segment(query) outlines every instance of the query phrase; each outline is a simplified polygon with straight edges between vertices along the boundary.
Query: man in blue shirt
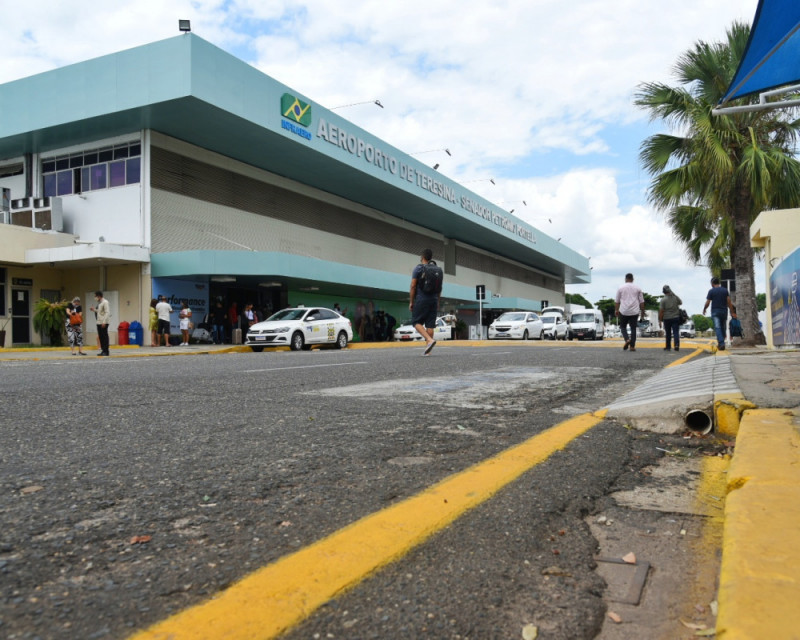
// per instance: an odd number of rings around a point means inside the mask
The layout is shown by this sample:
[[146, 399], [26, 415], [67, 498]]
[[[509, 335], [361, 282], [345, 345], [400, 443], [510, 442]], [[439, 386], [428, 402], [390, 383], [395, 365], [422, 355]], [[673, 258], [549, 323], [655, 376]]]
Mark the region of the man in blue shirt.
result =
[[710, 304], [711, 307], [711, 317], [716, 334], [719, 350], [725, 350], [727, 315], [728, 309], [730, 309], [732, 318], [737, 318], [736, 314], [730, 298], [728, 290], [720, 285], [720, 280], [717, 276], [711, 279], [712, 288], [708, 292], [706, 301], [703, 310], [704, 316]]

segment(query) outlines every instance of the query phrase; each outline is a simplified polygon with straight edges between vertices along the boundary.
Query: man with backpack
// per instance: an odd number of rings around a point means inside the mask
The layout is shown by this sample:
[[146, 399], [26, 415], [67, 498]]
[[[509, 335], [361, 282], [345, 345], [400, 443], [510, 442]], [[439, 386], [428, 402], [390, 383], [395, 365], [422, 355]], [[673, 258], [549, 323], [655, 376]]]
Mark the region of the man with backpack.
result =
[[432, 249], [425, 249], [421, 255], [421, 262], [413, 269], [410, 290], [410, 302], [409, 306], [412, 316], [411, 323], [427, 343], [423, 355], [429, 355], [436, 343], [433, 337], [443, 280], [443, 271], [432, 259]]

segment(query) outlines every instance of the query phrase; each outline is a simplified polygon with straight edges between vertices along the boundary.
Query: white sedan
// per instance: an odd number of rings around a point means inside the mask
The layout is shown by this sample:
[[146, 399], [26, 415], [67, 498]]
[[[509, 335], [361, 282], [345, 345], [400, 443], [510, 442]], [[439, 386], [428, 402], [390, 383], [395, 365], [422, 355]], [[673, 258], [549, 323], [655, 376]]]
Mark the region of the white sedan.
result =
[[543, 322], [545, 337], [554, 340], [567, 340], [569, 329], [568, 325], [561, 316], [553, 315], [544, 315], [539, 317]]
[[260, 352], [266, 347], [288, 346], [293, 350], [310, 349], [313, 344], [328, 344], [340, 349], [345, 348], [353, 336], [351, 321], [330, 309], [317, 307], [285, 309], [274, 314], [264, 321], [252, 325], [247, 332], [245, 345], [250, 346], [253, 351]]
[[532, 312], [521, 311], [519, 312], [508, 312], [504, 313], [492, 322], [488, 329], [488, 339], [502, 339], [507, 338], [527, 340], [530, 339], [544, 339], [544, 326], [542, 321], [536, 313]]
[[[396, 328], [394, 332], [394, 341], [421, 341], [423, 339], [409, 320], [404, 324]], [[435, 341], [448, 340], [452, 338], [452, 327], [446, 323], [444, 317], [438, 317], [435, 324], [433, 337]]]

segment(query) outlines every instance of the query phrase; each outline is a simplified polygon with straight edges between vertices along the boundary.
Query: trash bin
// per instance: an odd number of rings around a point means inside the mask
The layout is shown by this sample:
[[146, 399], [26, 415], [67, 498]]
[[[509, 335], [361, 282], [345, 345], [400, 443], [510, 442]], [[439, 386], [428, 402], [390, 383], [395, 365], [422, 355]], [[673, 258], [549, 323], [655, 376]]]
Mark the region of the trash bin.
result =
[[129, 345], [129, 328], [130, 326], [128, 322], [124, 321], [119, 324], [118, 329], [118, 345]]
[[129, 344], [134, 345], [143, 346], [143, 328], [142, 324], [137, 321], [133, 321], [129, 327]]

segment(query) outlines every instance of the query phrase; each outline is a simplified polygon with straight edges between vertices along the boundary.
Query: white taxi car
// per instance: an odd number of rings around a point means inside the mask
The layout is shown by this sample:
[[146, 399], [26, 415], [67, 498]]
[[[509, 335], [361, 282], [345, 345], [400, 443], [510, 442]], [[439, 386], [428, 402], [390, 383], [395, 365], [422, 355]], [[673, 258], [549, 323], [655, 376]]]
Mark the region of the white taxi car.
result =
[[[421, 341], [423, 339], [409, 320], [395, 329], [394, 336], [394, 341]], [[452, 339], [452, 328], [445, 320], [446, 316], [436, 318], [436, 323], [434, 329], [433, 339], [437, 341]]]
[[293, 350], [310, 349], [313, 344], [328, 344], [340, 349], [345, 348], [353, 336], [351, 322], [333, 310], [319, 307], [286, 308], [274, 314], [264, 321], [254, 324], [248, 329], [245, 342], [253, 351], [260, 352], [266, 347], [288, 346]]
[[540, 340], [544, 338], [544, 326], [542, 321], [536, 313], [528, 311], [517, 311], [515, 312], [505, 312], [491, 323], [488, 329], [488, 339], [520, 339], [524, 340], [533, 339], [538, 339]]

